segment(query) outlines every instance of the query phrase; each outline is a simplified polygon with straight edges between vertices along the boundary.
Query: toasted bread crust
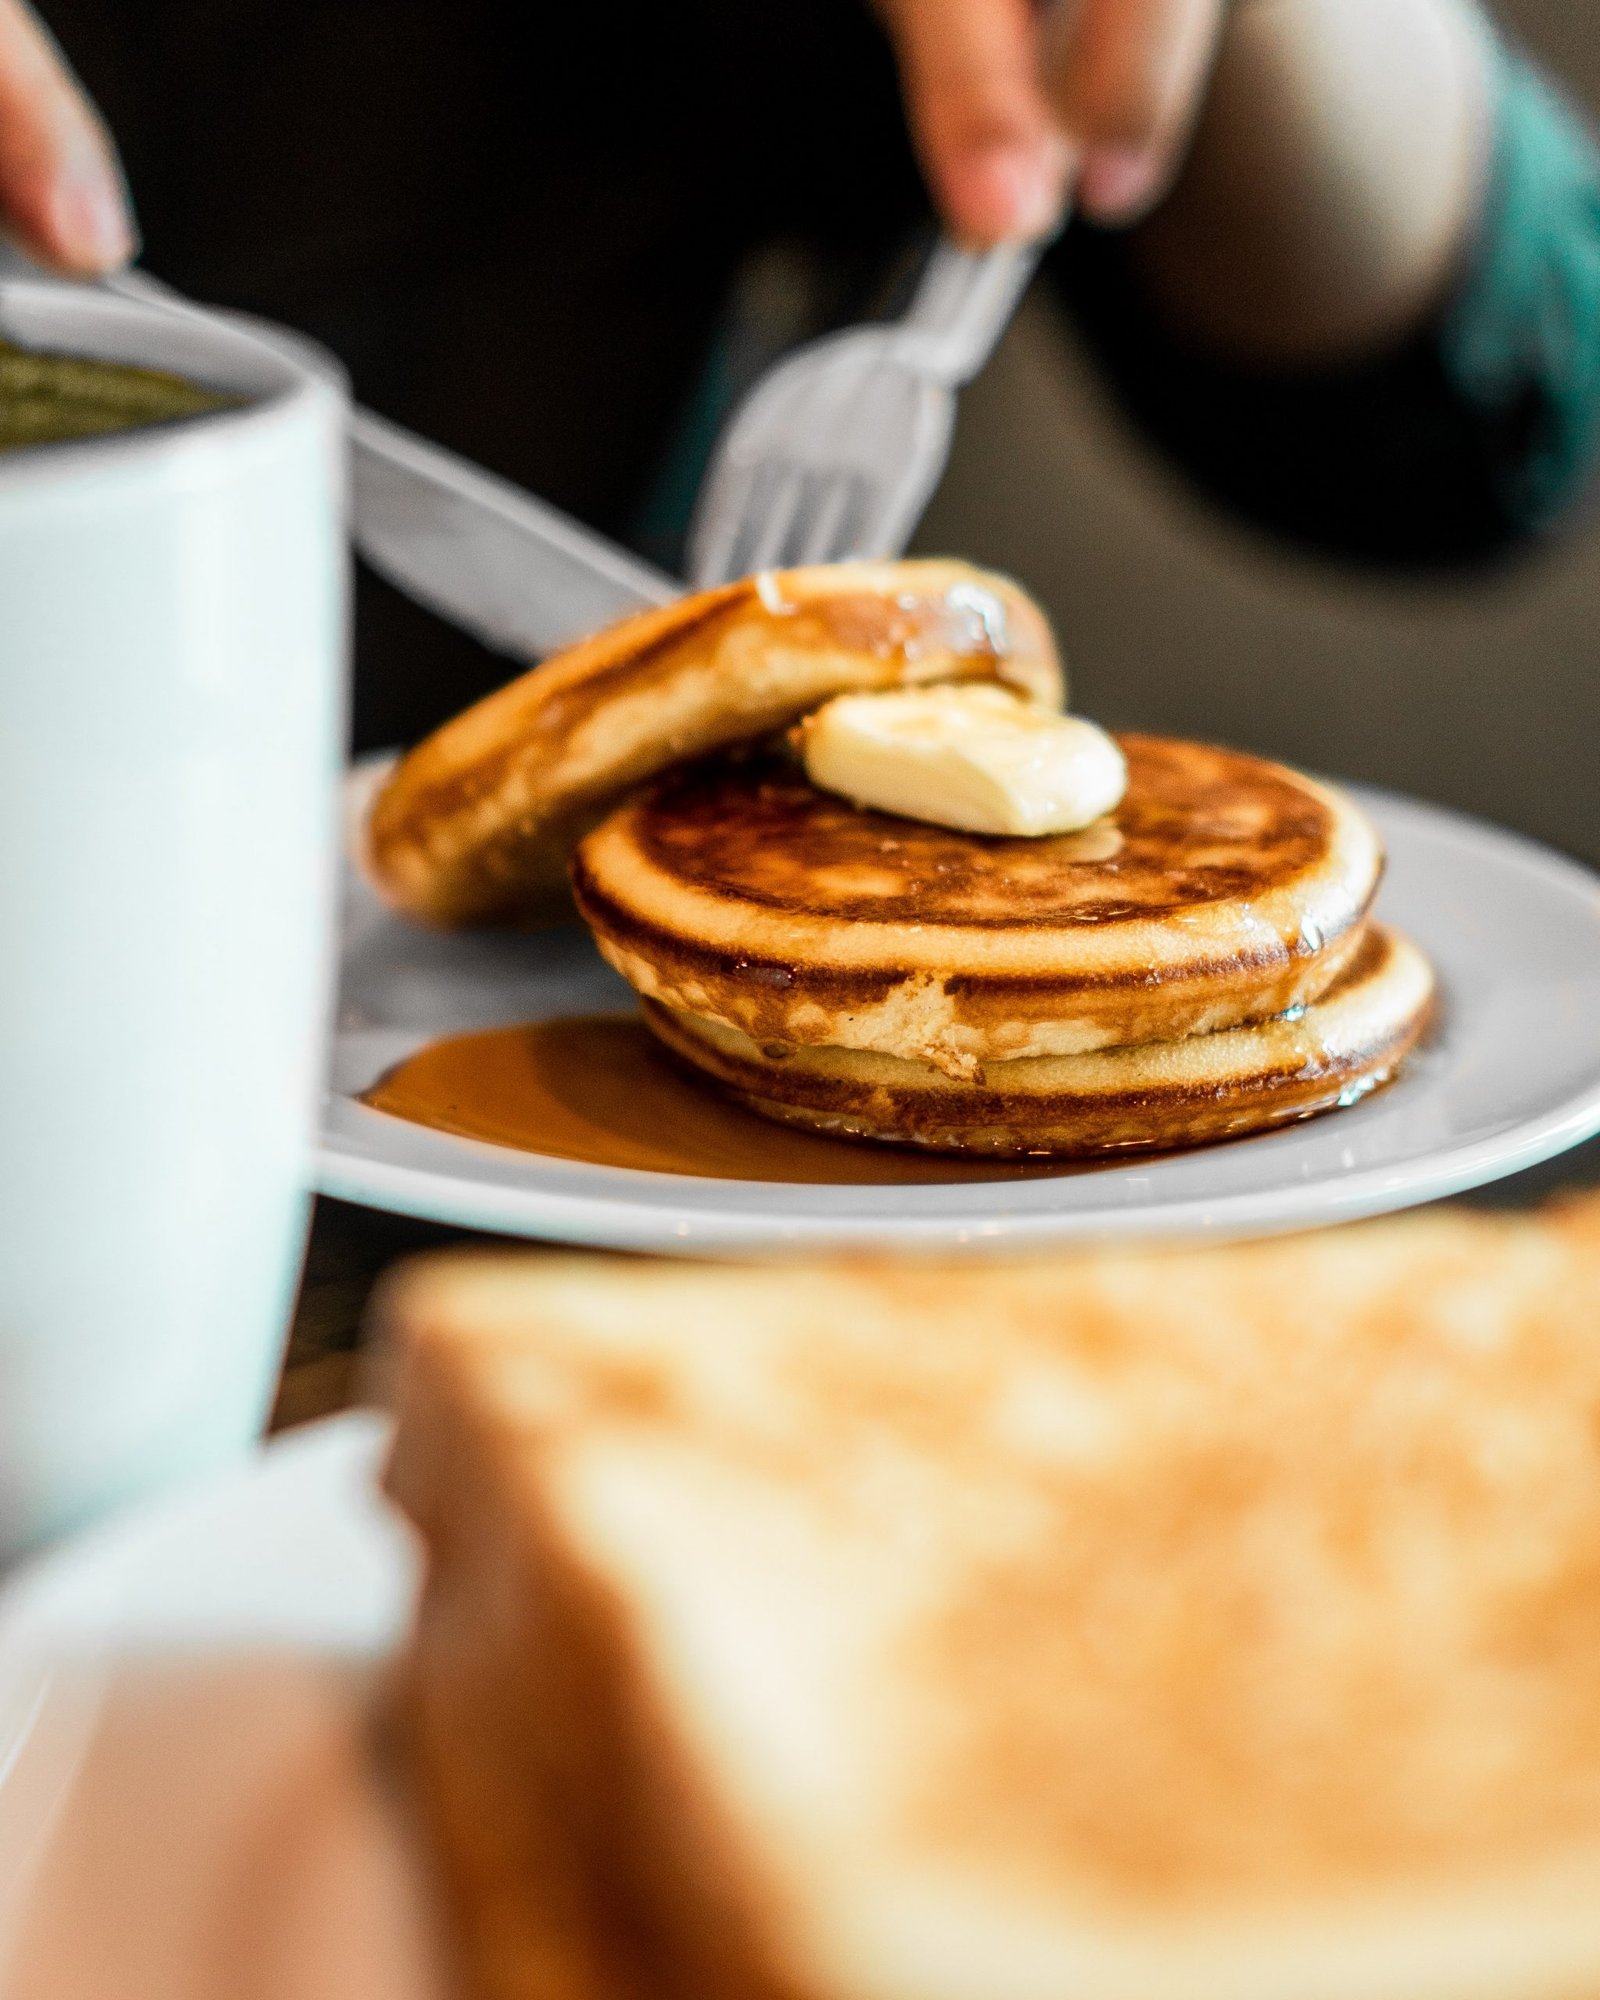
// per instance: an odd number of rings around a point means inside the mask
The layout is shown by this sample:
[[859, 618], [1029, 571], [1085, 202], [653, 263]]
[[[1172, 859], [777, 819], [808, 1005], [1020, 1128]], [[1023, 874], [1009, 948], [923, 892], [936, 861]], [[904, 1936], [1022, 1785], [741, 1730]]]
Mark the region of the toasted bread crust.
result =
[[403, 1711], [478, 2000], [1022, 2000], [1055, 1993], [1158, 1995], [1177, 2000], [1315, 1992], [1325, 2000], [1558, 2000], [1600, 1992], [1600, 1348], [1600, 1197], [1534, 1217], [1428, 1214], [1219, 1251], [1086, 1253], [979, 1264], [814, 1263], [759, 1269], [516, 1251], [435, 1256], [392, 1281], [379, 1309], [404, 1350], [392, 1488], [422, 1530], [429, 1577], [401, 1686]]
[[[402, 1394], [407, 1411], [385, 1481], [425, 1535], [430, 1555], [412, 1643], [391, 1681], [391, 1710], [453, 1915], [456, 1951], [473, 2000], [811, 2000], [769, 1963], [763, 1942], [773, 1914], [664, 1709], [628, 1607], [565, 1538], [507, 1437], [489, 1450], [474, 1415], [472, 1386], [447, 1342], [412, 1344]], [[518, 1702], [537, 1686], [544, 1727], [527, 1733]], [[491, 1603], [500, 1615], [486, 1622], [473, 1610]], [[463, 1493], [462, 1465], [480, 1475]]]
[[575, 843], [630, 787], [681, 760], [782, 728], [837, 692], [958, 679], [1003, 680], [1035, 699], [1059, 707], [1065, 694], [1053, 639], [1039, 609], [1010, 581], [953, 561], [906, 561], [787, 571], [733, 583], [630, 618], [534, 668], [451, 721], [402, 759], [375, 801], [367, 830], [366, 863], [376, 887], [397, 909], [442, 927], [537, 919], [566, 897], [566, 864]]

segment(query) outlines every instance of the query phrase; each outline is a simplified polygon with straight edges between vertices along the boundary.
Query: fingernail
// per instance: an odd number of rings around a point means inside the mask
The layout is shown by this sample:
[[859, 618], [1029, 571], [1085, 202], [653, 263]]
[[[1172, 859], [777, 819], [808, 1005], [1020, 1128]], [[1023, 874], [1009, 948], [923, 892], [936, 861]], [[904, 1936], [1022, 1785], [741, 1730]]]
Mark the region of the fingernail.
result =
[[72, 268], [96, 272], [115, 268], [130, 260], [137, 242], [127, 200], [115, 175], [98, 163], [68, 173], [58, 184], [51, 203], [51, 218], [57, 255]]
[[1131, 222], [1148, 203], [1158, 188], [1161, 166], [1158, 156], [1148, 150], [1130, 147], [1103, 147], [1086, 156], [1078, 187], [1079, 205], [1096, 220], [1108, 223]]
[[1041, 236], [1051, 229], [1059, 217], [1063, 176], [1052, 157], [1039, 150], [1008, 147], [981, 154], [971, 162], [967, 170], [964, 208], [973, 226], [983, 235], [996, 239]]

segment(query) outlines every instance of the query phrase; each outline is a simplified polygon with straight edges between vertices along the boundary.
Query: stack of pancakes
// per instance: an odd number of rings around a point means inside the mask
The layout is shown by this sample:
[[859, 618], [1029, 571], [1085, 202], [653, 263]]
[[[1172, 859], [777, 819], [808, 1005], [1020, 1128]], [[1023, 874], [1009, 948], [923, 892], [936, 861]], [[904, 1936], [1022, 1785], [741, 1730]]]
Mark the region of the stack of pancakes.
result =
[[862, 808], [813, 787], [773, 734], [837, 692], [959, 678], [996, 678], [1030, 699], [1060, 705], [1061, 677], [1042, 617], [1014, 586], [954, 563], [900, 563], [788, 572], [729, 587], [629, 621], [481, 703], [403, 760], [376, 803], [369, 835], [372, 872], [393, 902], [426, 920], [448, 923], [531, 914], [565, 870], [602, 951], [643, 997], [651, 1028], [676, 1055], [766, 1116], [846, 1137], [1000, 1155], [1083, 1156], [1217, 1141], [1346, 1104], [1391, 1077], [1424, 1028], [1433, 998], [1430, 969], [1412, 944], [1368, 918], [1383, 862], [1375, 830], [1338, 791], [1254, 756], [1171, 739], [1124, 737], [1129, 787], [1118, 809], [1082, 832], [1036, 840], [970, 834]]

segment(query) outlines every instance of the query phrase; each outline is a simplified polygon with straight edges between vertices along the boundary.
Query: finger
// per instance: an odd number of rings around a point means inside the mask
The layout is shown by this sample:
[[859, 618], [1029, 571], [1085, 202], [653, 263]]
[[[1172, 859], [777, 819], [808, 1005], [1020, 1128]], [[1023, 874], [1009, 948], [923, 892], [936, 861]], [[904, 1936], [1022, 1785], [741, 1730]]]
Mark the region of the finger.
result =
[[134, 250], [134, 231], [113, 145], [45, 30], [23, 0], [0, 0], [0, 218], [25, 250], [44, 263], [71, 274], [93, 275], [124, 263]]
[[1084, 155], [1077, 193], [1082, 209], [1100, 221], [1127, 222], [1153, 204], [1168, 185], [1192, 125], [1213, 61], [1224, 14], [1224, 0], [1081, 0], [1065, 19], [1049, 62], [1050, 91], [1057, 113]]
[[880, 0], [880, 8], [896, 50], [913, 136], [937, 207], [955, 236], [978, 244], [1045, 234], [1059, 217], [1070, 159], [1040, 83], [1035, 16], [1031, 0]]

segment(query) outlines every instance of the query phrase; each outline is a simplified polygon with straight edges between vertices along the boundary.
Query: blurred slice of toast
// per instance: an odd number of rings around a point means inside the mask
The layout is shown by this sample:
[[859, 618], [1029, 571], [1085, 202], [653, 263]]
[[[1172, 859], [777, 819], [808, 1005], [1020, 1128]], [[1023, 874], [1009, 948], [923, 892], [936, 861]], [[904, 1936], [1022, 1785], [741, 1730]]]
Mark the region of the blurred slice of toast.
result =
[[1600, 1993], [1600, 1201], [1529, 1219], [1446, 1212], [1229, 1250], [986, 1264], [723, 1268], [540, 1253], [445, 1256], [401, 1274], [383, 1308], [403, 1351], [393, 1486], [428, 1545], [426, 1584], [400, 1708], [477, 1995], [492, 2000], [1567, 2000]]

